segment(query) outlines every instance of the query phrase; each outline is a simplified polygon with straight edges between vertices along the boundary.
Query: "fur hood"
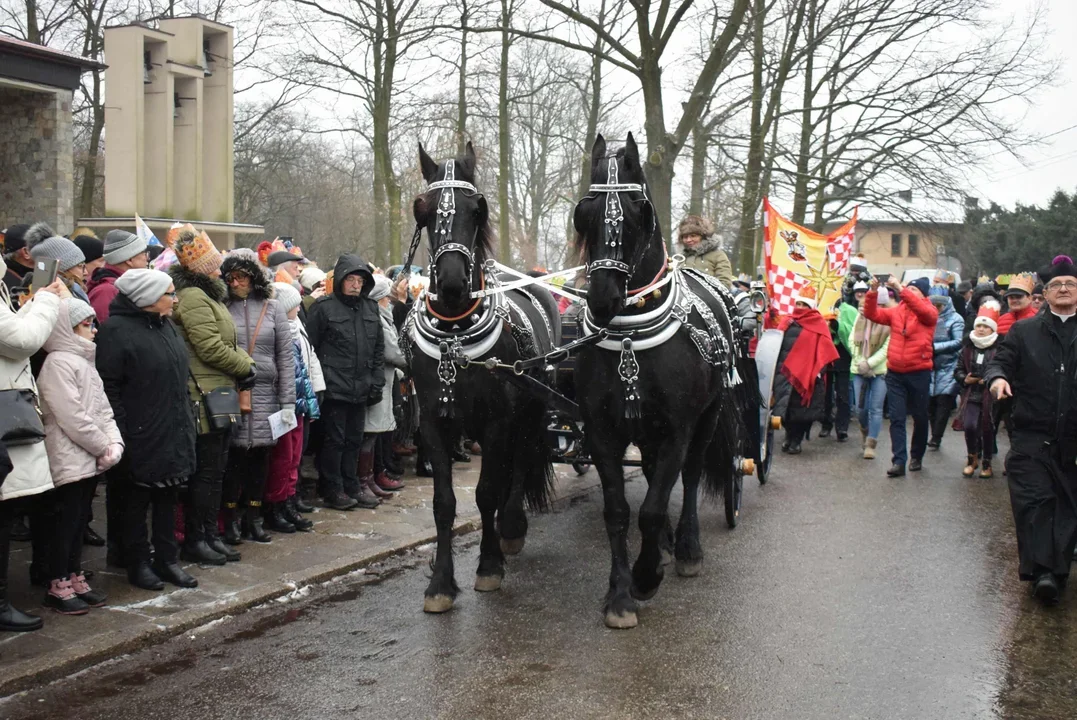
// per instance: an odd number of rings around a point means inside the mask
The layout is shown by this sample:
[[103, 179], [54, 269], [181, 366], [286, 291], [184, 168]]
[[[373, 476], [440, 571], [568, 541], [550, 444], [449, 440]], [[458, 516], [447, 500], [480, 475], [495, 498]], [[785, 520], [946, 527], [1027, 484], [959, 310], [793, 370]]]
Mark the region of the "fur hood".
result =
[[720, 249], [720, 241], [718, 237], [712, 236], [704, 238], [696, 248], [689, 248], [682, 245], [682, 251], [685, 256], [701, 256]]
[[190, 288], [201, 289], [210, 299], [224, 303], [228, 298], [228, 289], [224, 281], [219, 278], [214, 278], [191, 271], [177, 263], [169, 268], [167, 272], [171, 276], [177, 292]]
[[225, 259], [221, 267], [222, 277], [226, 277], [233, 271], [244, 272], [252, 277], [251, 288], [249, 299], [266, 300], [272, 297], [270, 281], [266, 275], [263, 267], [256, 261], [231, 252]]

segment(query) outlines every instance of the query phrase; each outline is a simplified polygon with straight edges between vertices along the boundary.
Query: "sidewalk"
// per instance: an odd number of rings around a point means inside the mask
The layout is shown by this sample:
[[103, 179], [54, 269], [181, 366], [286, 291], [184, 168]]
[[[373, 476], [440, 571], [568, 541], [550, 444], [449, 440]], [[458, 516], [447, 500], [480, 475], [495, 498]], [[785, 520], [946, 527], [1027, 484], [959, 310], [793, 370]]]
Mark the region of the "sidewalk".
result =
[[[433, 480], [408, 476], [406, 489], [375, 510], [335, 511], [319, 507], [307, 517], [315, 522], [313, 532], [289, 535], [273, 534], [273, 543], [262, 545], [247, 541], [239, 547], [244, 559], [219, 568], [182, 564], [200, 582], [197, 589], [180, 589], [167, 583], [165, 592], [142, 591], [129, 585], [123, 572], [105, 565], [105, 548], [85, 548], [83, 566], [96, 574], [90, 583], [109, 594], [108, 606], [77, 617], [62, 616], [40, 607], [45, 590], [28, 585], [29, 543], [13, 543], [9, 568], [10, 600], [16, 607], [45, 617], [44, 629], [30, 633], [0, 633], [0, 697], [64, 676], [289, 593], [308, 584], [322, 582], [410, 548], [431, 542], [436, 536], [432, 512]], [[454, 486], [457, 498], [456, 534], [470, 532], [481, 527], [474, 497], [481, 457], [471, 463], [454, 465]], [[599, 486], [595, 472], [578, 478], [571, 467], [558, 465], [554, 502], [559, 503]], [[94, 528], [105, 535], [103, 487], [96, 502]], [[470, 568], [457, 568], [457, 581], [467, 585]], [[414, 598], [416, 613], [421, 611], [421, 598]]]

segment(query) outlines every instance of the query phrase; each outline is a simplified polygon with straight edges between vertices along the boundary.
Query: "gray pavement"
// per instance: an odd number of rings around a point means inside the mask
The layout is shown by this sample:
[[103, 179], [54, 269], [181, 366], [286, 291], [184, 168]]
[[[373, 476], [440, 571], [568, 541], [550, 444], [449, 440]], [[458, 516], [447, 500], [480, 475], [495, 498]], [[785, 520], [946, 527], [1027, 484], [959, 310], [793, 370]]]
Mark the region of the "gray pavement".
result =
[[[606, 630], [599, 609], [609, 569], [600, 493], [592, 492], [532, 521], [526, 550], [510, 560], [501, 592], [481, 595], [469, 590], [478, 555], [474, 533], [457, 540], [457, 578], [464, 589], [452, 613], [429, 617], [420, 611], [430, 549], [424, 546], [334, 583], [316, 586], [304, 597], [263, 607], [186, 633], [160, 645], [0, 703], [2, 718], [314, 718], [827, 718], [1077, 718], [1077, 600], [1071, 588], [1059, 608], [1043, 609], [1016, 579], [1016, 551], [1005, 481], [961, 479], [962, 443], [958, 436], [948, 436], [942, 452], [929, 454], [924, 472], [897, 481], [884, 478], [887, 459], [859, 460], [854, 444], [814, 439], [800, 457], [779, 456], [767, 487], [748, 480], [741, 525], [727, 531], [720, 507], [707, 504], [702, 513], [705, 562], [701, 577], [686, 580], [669, 574], [655, 599], [645, 604], [636, 630]], [[629, 483], [633, 506], [638, 507], [644, 483]]]

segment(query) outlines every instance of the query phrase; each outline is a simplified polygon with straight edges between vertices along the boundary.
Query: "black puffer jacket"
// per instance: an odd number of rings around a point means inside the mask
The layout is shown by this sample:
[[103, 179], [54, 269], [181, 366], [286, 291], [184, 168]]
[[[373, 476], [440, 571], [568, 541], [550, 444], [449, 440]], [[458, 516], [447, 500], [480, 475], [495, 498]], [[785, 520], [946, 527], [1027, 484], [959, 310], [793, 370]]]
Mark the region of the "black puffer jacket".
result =
[[184, 340], [171, 319], [138, 308], [127, 296], [119, 294], [110, 305], [109, 318], [98, 333], [96, 365], [125, 444], [124, 456], [135, 484], [150, 487], [171, 487], [193, 474], [196, 468], [195, 443], [196, 431], [195, 418], [188, 390], [188, 351]]
[[784, 333], [782, 344], [775, 367], [774, 388], [775, 402], [773, 408], [773, 414], [783, 419], [784, 424], [797, 423], [810, 423], [822, 419], [825, 405], [825, 382], [823, 377], [818, 378], [814, 386], [812, 397], [808, 405], [804, 406], [802, 397], [780, 370], [802, 331], [801, 326], [793, 322]]
[[[334, 269], [334, 289], [332, 294], [319, 299], [311, 307], [308, 313], [307, 328], [311, 343], [320, 359], [326, 384], [326, 399], [359, 404], [380, 401], [384, 380], [384, 341], [377, 303], [369, 299], [368, 295], [373, 285], [373, 276], [365, 262], [358, 255], [346, 254], [340, 257]], [[345, 276], [358, 272], [363, 278], [363, 287], [361, 296], [345, 296], [340, 292]]]

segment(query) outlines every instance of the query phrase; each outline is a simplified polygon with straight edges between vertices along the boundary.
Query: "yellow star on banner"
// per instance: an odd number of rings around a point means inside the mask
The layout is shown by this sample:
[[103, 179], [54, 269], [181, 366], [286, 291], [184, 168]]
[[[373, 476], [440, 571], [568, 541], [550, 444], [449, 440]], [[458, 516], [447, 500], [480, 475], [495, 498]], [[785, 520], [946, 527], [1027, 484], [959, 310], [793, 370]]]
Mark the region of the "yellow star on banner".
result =
[[817, 298], [822, 299], [825, 291], [828, 290], [840, 291], [840, 286], [844, 279], [840, 273], [837, 273], [831, 269], [829, 258], [829, 251], [824, 256], [821, 270], [807, 264], [807, 284], [815, 288]]

